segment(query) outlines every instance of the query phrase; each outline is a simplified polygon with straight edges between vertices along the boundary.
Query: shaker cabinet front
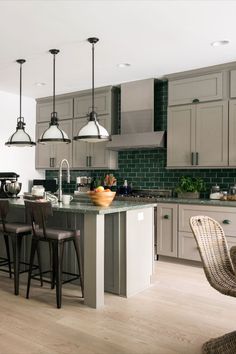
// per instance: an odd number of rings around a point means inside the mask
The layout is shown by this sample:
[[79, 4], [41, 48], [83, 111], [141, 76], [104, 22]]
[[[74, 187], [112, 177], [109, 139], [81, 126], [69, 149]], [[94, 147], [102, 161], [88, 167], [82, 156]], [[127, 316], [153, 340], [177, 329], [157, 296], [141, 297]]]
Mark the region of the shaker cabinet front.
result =
[[167, 159], [167, 166], [183, 168], [188, 167], [219, 167], [228, 166], [228, 101], [213, 102], [175, 107], [170, 107], [168, 111], [168, 136]]
[[[78, 140], [79, 141], [73, 141], [73, 168], [90, 169], [106, 168], [113, 169], [117, 168], [117, 152], [106, 150], [106, 142], [92, 143], [83, 142]], [[87, 123], [88, 119], [86, 118], [80, 118], [78, 119], [74, 119], [74, 127], [73, 129], [76, 135], [80, 129]], [[106, 128], [109, 133], [110, 129], [110, 119], [106, 117], [99, 117], [99, 123]]]
[[[72, 144], [62, 144], [50, 143], [45, 145], [37, 143], [35, 155], [36, 155], [35, 162], [36, 160], [36, 168], [40, 169], [43, 168], [58, 168], [61, 160], [65, 157], [71, 165], [72, 161]], [[64, 121], [60, 121], [60, 128], [67, 133], [69, 138], [72, 139], [72, 120], [66, 120]], [[36, 135], [37, 141], [44, 131], [49, 127], [49, 122], [45, 123], [38, 123], [36, 127]]]

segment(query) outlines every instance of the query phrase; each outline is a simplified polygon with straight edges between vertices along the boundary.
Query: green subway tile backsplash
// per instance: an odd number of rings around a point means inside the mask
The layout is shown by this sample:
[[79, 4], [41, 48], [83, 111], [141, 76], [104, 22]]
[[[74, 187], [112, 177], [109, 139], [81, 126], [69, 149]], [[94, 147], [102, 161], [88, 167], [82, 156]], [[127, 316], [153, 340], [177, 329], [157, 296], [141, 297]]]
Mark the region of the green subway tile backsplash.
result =
[[[71, 183], [69, 184], [63, 181], [63, 189], [66, 193], [74, 191], [76, 186], [76, 176], [89, 176], [102, 178], [108, 173], [113, 173], [116, 177], [118, 181], [118, 186], [123, 184], [124, 179], [127, 179], [129, 184], [132, 184], [133, 188], [169, 188], [174, 189], [179, 179], [182, 175], [186, 175], [194, 177], [202, 177], [206, 183], [207, 189], [206, 193], [201, 196], [207, 197], [210, 191], [211, 186], [216, 183], [220, 185], [222, 189], [228, 190], [230, 186], [236, 182], [236, 169], [215, 169], [185, 170], [168, 170], [165, 168], [166, 164], [167, 151], [164, 149], [124, 151], [119, 152], [118, 162], [119, 164], [119, 170], [113, 171], [96, 170], [92, 171], [71, 170]], [[155, 130], [167, 130], [167, 104], [168, 100], [167, 93], [167, 81], [158, 81], [157, 84], [158, 90], [155, 98], [156, 104], [157, 116], [158, 118], [155, 123]], [[58, 171], [46, 170], [46, 178], [53, 178], [58, 177]]]

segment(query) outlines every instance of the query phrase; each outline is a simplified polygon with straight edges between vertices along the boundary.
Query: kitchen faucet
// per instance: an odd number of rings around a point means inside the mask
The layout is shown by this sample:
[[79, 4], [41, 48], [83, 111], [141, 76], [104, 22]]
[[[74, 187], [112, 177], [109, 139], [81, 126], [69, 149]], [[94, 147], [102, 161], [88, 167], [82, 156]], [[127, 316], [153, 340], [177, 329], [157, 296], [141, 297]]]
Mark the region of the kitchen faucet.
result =
[[67, 183], [70, 183], [70, 170], [69, 163], [67, 159], [62, 159], [60, 163], [59, 172], [59, 186], [58, 201], [61, 202], [62, 200], [62, 169], [63, 163], [66, 163], [67, 167]]

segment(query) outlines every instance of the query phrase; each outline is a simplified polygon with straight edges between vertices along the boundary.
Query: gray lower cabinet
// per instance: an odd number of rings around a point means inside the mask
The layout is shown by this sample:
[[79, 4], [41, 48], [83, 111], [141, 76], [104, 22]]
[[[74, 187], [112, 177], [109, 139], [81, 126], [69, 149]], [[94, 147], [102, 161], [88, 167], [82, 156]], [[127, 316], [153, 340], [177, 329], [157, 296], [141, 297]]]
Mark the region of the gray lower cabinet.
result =
[[230, 97], [232, 98], [236, 98], [236, 70], [231, 70], [230, 73]]
[[[36, 144], [35, 159], [36, 168], [40, 169], [45, 168], [49, 169], [52, 168], [58, 168], [61, 160], [65, 157], [69, 162], [71, 166], [72, 162], [72, 144], [55, 144], [51, 143], [43, 145], [41, 144]], [[67, 133], [69, 138], [72, 139], [72, 119], [68, 120], [61, 120], [59, 123], [61, 129]], [[38, 123], [36, 127], [36, 138], [39, 139], [43, 132], [49, 127], [49, 122], [45, 123]]]
[[[113, 151], [107, 150], [106, 147], [107, 142], [100, 142], [95, 144], [79, 141], [73, 141], [73, 167], [83, 169], [104, 169], [102, 168], [116, 169], [118, 166], [118, 153]], [[73, 125], [74, 123], [73, 131], [77, 134], [80, 129], [87, 123], [88, 119], [86, 118], [79, 118], [74, 120]], [[110, 116], [99, 117], [99, 123], [103, 126], [110, 132], [111, 130], [111, 123]]]
[[236, 245], [236, 217], [235, 208], [231, 207], [225, 207], [205, 205], [186, 204], [158, 203], [157, 208], [157, 254], [163, 256], [177, 257], [177, 258], [195, 261], [201, 261], [196, 241], [192, 232], [189, 221], [192, 216], [203, 215], [211, 217], [220, 223], [224, 230], [229, 248]]
[[208, 101], [219, 100], [223, 98], [223, 72], [215, 73], [174, 80], [169, 81], [168, 94], [168, 102], [169, 106], [176, 105], [184, 104], [188, 104], [198, 100], [198, 102], [203, 102]]
[[177, 257], [177, 227], [178, 205], [176, 204], [158, 204], [157, 207], [157, 254], [160, 255], [170, 256]]
[[167, 167], [189, 168], [210, 167], [219, 167], [228, 166], [228, 101], [215, 102], [205, 103], [175, 107], [169, 107], [168, 114], [168, 133], [167, 156]]

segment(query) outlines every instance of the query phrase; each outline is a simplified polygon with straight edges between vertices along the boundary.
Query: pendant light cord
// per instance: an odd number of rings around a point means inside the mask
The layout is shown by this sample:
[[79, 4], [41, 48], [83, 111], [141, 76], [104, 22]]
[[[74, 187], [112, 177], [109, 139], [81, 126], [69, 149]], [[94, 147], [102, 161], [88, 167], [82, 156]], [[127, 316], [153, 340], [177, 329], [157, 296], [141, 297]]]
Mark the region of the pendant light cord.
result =
[[22, 106], [22, 63], [20, 63], [20, 113], [19, 117], [21, 118]]
[[94, 95], [94, 43], [92, 43], [92, 111], [93, 113], [95, 108]]
[[55, 59], [56, 55], [54, 52], [53, 57], [53, 112], [55, 112]]

